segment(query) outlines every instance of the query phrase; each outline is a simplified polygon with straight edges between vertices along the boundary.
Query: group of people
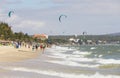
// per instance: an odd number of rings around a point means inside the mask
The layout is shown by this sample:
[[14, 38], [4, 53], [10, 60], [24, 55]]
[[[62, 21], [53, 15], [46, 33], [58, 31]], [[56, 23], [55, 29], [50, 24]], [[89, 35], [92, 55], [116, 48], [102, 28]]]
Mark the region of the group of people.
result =
[[14, 47], [16, 48], [20, 48], [21, 46], [21, 42], [13, 42]]
[[41, 50], [43, 54], [44, 52], [44, 51], [47, 46], [47, 44], [43, 43], [37, 43], [31, 44], [18, 42], [13, 42], [15, 48], [21, 48], [19, 47], [24, 46], [26, 48], [32, 48], [32, 51], [36, 51]]
[[34, 50], [38, 50], [40, 48], [41, 51], [42, 49], [43, 54], [46, 47], [46, 45], [44, 44], [40, 44], [42, 45], [35, 44], [37, 45], [33, 45], [32, 48], [33, 52]]

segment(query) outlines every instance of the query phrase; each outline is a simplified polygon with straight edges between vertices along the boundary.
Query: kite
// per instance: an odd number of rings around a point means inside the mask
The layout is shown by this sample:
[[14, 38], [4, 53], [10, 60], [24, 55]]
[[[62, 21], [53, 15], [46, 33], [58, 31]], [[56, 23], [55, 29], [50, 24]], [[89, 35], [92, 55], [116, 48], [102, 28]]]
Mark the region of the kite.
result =
[[61, 21], [62, 16], [63, 17], [67, 18], [67, 16], [65, 15], [60, 15], [59, 20], [60, 23]]
[[11, 14], [15, 12], [14, 11], [10, 11], [8, 14], [9, 17], [11, 17]]
[[87, 34], [87, 32], [83, 32], [83, 35]]

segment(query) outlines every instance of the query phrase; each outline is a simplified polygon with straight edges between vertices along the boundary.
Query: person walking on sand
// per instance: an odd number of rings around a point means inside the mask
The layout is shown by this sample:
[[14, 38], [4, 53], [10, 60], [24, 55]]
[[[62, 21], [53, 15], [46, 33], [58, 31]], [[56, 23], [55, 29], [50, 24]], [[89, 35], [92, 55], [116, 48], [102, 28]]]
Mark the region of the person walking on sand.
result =
[[32, 49], [33, 52], [35, 48], [35, 47], [33, 44]]
[[46, 47], [46, 45], [44, 44], [42, 46], [43, 52], [43, 54]]

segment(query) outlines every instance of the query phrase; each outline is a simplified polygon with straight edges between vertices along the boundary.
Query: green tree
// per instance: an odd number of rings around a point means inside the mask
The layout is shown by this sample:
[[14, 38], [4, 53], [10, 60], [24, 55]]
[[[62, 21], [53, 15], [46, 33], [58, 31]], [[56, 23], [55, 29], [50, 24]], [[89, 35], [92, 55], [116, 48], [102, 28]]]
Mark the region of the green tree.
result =
[[13, 35], [13, 30], [12, 32], [10, 25], [9, 27], [7, 23], [2, 23], [1, 21], [0, 26], [0, 39], [9, 40], [11, 39]]

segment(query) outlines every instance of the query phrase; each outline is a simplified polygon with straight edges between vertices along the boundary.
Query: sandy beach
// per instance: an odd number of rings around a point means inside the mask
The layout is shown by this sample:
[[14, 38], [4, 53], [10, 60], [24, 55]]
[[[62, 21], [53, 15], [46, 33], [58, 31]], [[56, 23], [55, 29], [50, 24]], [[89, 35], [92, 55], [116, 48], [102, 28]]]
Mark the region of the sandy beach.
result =
[[[40, 50], [36, 51], [32, 51], [32, 49], [24, 48], [24, 47], [17, 49], [13, 47], [4, 46], [0, 47], [0, 77], [3, 78], [120, 78], [119, 61], [120, 60], [117, 60], [118, 62], [115, 62], [115, 66], [110, 67], [111, 63], [108, 66], [110, 68], [106, 68], [106, 64], [102, 64], [96, 63], [100, 61], [101, 60], [105, 60], [100, 58], [98, 59], [92, 59], [84, 57], [80, 57], [88, 55], [89, 52], [76, 51], [73, 49], [65, 48], [67, 47], [54, 46], [50, 48], [46, 48], [44, 54], [43, 53], [42, 55]], [[102, 66], [102, 68], [99, 67]], [[89, 45], [88, 47], [90, 47]], [[104, 61], [103, 63], [105, 63]], [[71, 52], [73, 53], [70, 53]], [[112, 63], [113, 65], [113, 62]]]
[[32, 51], [32, 49], [31, 48], [27, 48], [23, 47], [17, 49], [12, 46], [0, 46], [0, 62], [15, 62], [29, 59], [35, 58], [40, 54], [40, 50], [36, 51]]

